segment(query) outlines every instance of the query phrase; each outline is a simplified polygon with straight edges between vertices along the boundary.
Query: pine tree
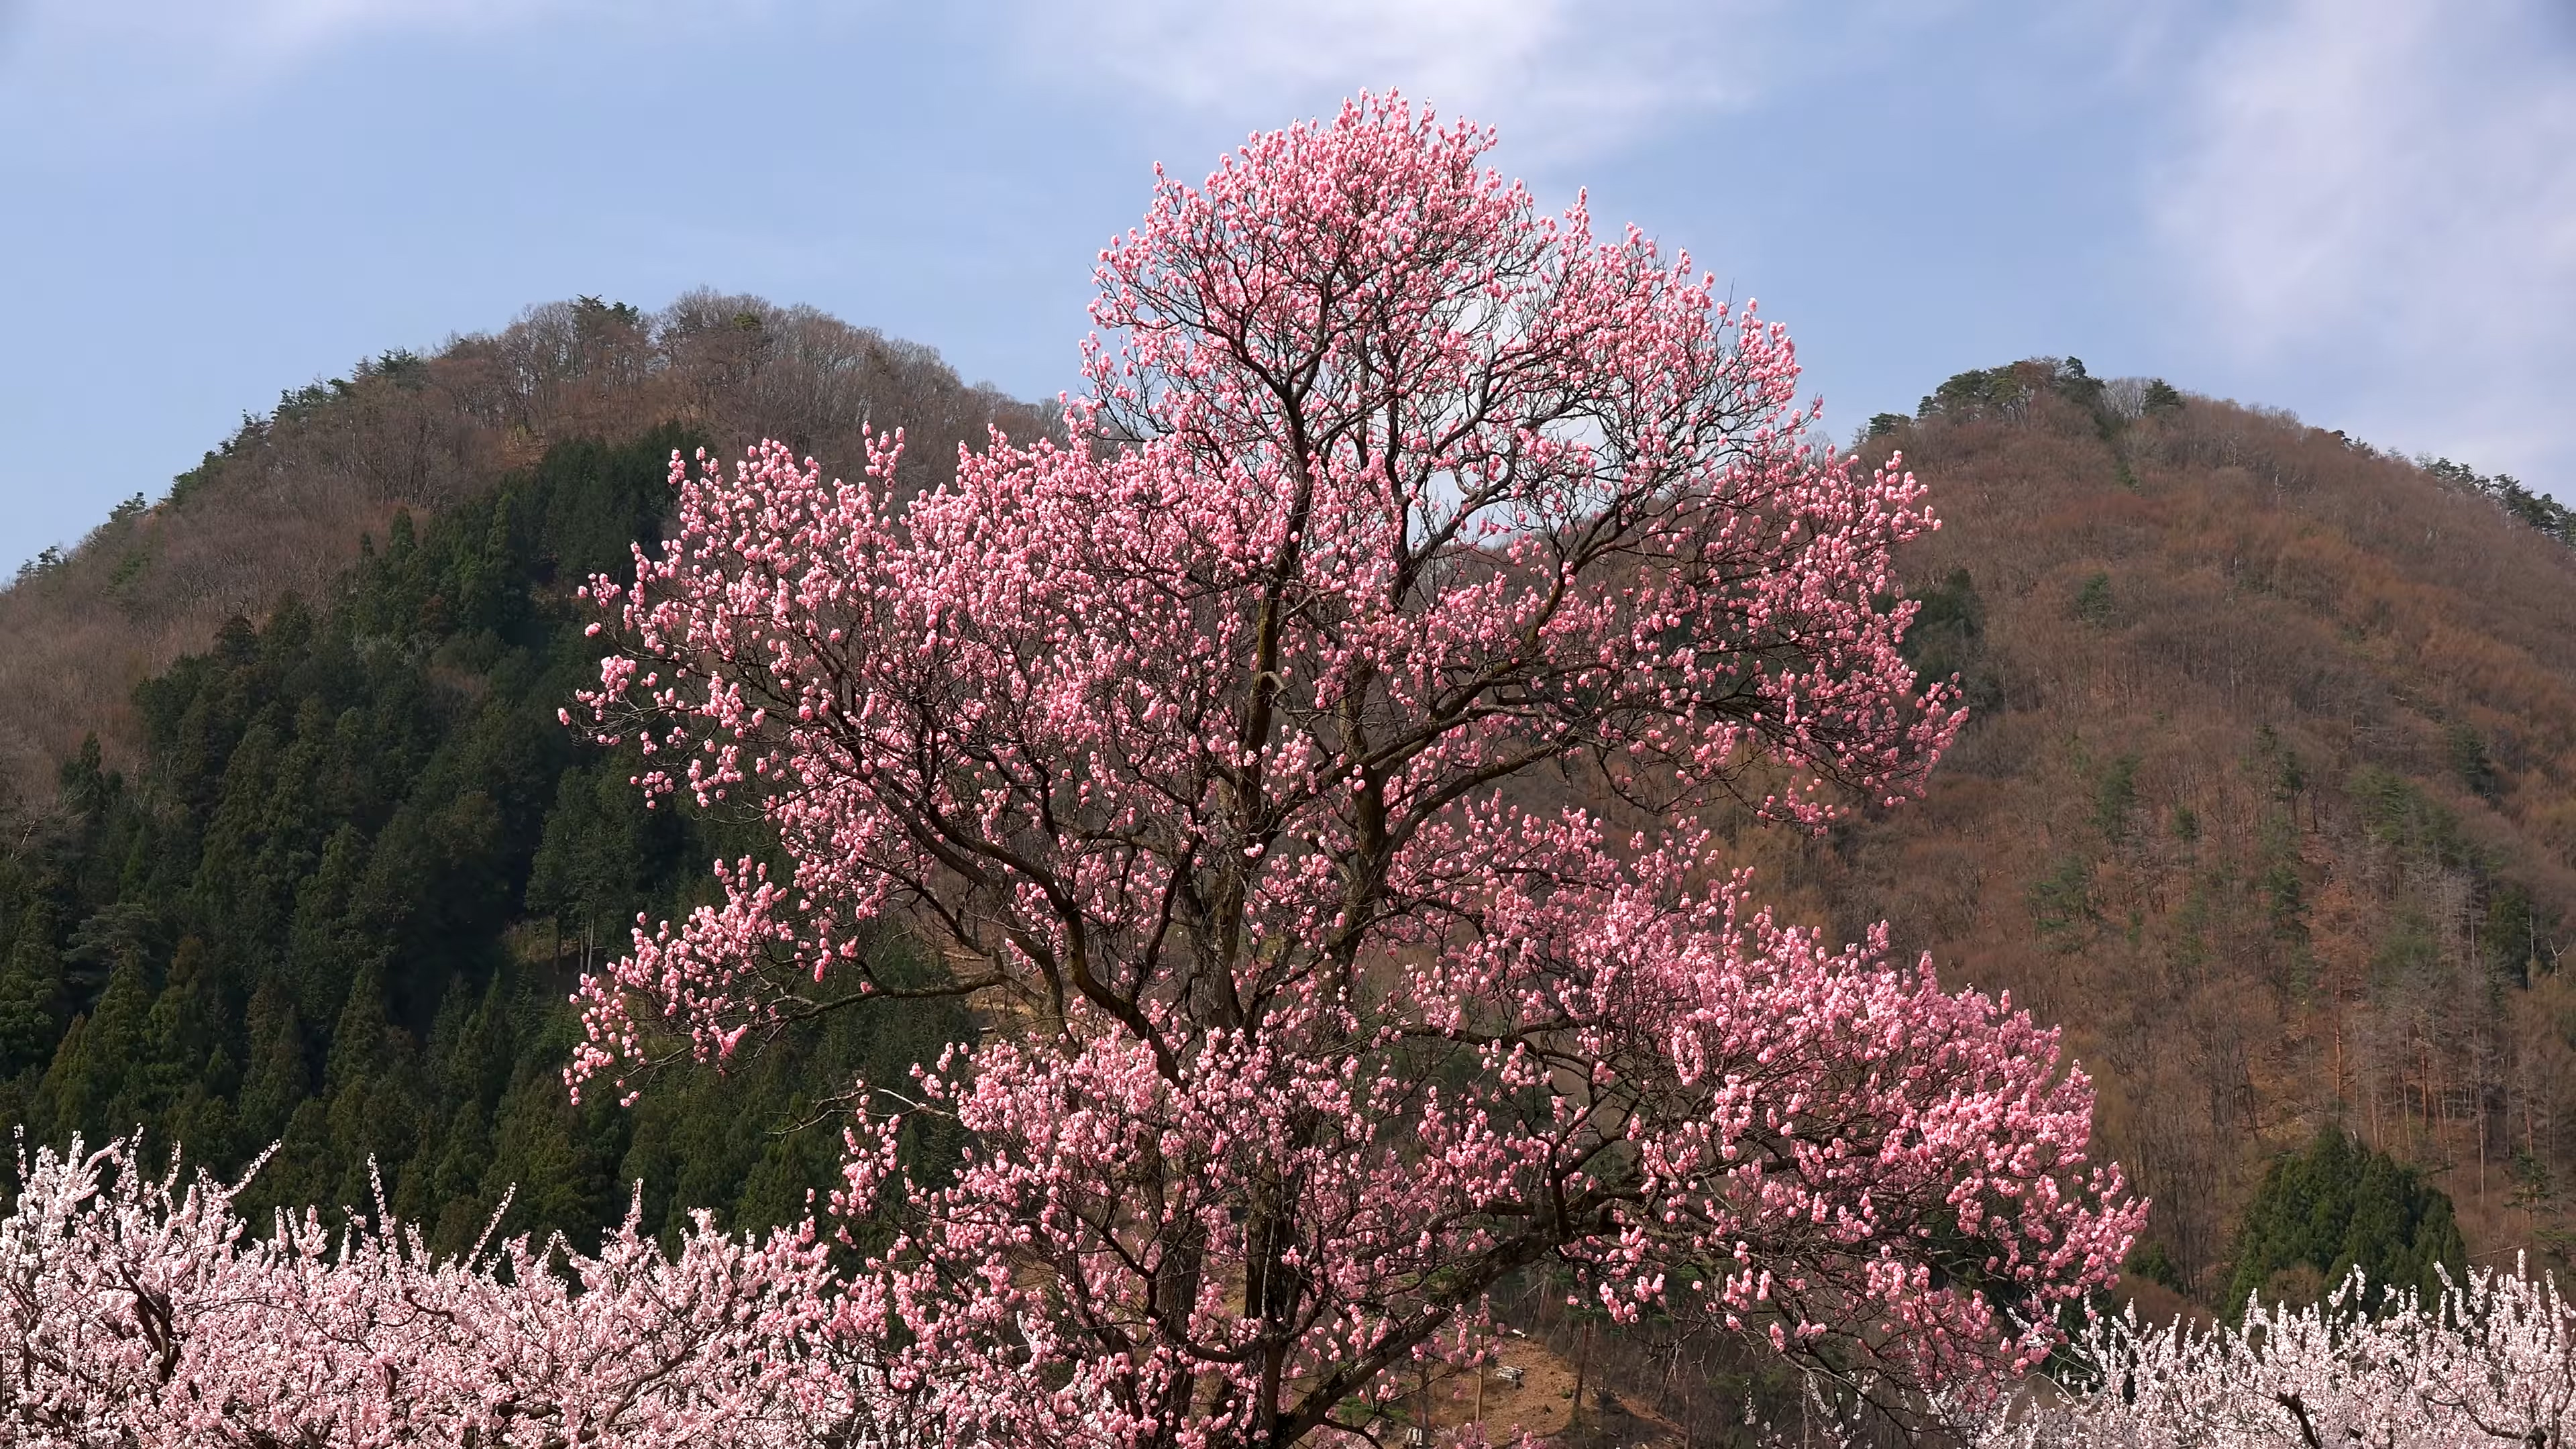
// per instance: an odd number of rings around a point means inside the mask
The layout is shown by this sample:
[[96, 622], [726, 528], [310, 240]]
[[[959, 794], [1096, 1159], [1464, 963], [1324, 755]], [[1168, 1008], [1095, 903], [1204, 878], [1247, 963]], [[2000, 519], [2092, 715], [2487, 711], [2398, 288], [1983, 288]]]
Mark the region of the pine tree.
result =
[[2457, 1280], [2466, 1270], [2466, 1252], [2449, 1197], [2387, 1154], [2360, 1145], [2339, 1127], [2328, 1127], [2305, 1150], [2274, 1162], [2240, 1220], [2233, 1265], [2218, 1307], [2234, 1323], [2252, 1296], [2314, 1300], [2360, 1269], [2369, 1282], [2362, 1306], [2376, 1311], [2393, 1292], [2416, 1291], [2430, 1301], [2440, 1294], [2440, 1268]]
[[101, 1142], [142, 1126], [139, 1100], [128, 1092], [129, 1077], [146, 1039], [146, 1024], [153, 996], [140, 955], [127, 953], [118, 962], [77, 1043], [68, 1036], [47, 1077], [55, 1112], [55, 1136], [79, 1132], [92, 1142]]
[[309, 1096], [311, 1085], [305, 1045], [292, 990], [273, 973], [261, 977], [247, 1009], [246, 1032], [249, 1048], [237, 1111], [245, 1134], [258, 1141], [276, 1142], [286, 1131], [290, 1119]]
[[60, 1040], [63, 967], [54, 939], [52, 914], [42, 899], [30, 901], [21, 913], [6, 960], [0, 962], [0, 1078], [14, 1077], [49, 1060]]

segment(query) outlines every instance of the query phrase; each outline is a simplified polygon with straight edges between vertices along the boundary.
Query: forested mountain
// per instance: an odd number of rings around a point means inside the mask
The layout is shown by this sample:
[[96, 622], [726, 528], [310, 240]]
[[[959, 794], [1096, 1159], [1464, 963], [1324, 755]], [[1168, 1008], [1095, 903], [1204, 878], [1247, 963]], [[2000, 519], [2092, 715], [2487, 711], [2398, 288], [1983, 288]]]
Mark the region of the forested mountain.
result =
[[632, 761], [577, 745], [555, 716], [559, 703], [597, 664], [567, 590], [594, 569], [632, 574], [627, 545], [658, 523], [670, 450], [694, 438], [668, 426], [621, 445], [563, 441], [528, 469], [422, 523], [401, 512], [323, 600], [281, 596], [256, 626], [241, 618], [134, 692], [141, 756], [132, 774], [103, 767], [95, 736], [61, 769], [58, 809], [32, 820], [0, 869], [0, 1114], [41, 1141], [102, 1140], [137, 1126], [229, 1175], [275, 1141], [249, 1202], [367, 1205], [373, 1161], [391, 1205], [449, 1252], [469, 1245], [513, 1188], [509, 1229], [563, 1230], [580, 1243], [619, 1218], [639, 1180], [649, 1223], [678, 1228], [690, 1206], [717, 1206], [734, 1226], [766, 1226], [804, 1215], [808, 1190], [831, 1185], [839, 1146], [832, 1132], [784, 1133], [857, 1070], [893, 1077], [967, 1028], [961, 1016], [933, 1005], [845, 1011], [729, 1080], [706, 1075], [633, 1111], [569, 1104], [559, 1073], [575, 1031], [565, 997], [586, 963], [621, 945], [636, 916], [685, 914], [711, 855], [760, 851], [759, 831], [713, 816], [646, 811], [626, 782]]
[[111, 766], [131, 762], [142, 738], [128, 698], [136, 682], [206, 645], [228, 617], [261, 617], [284, 592], [322, 599], [369, 531], [381, 541], [398, 508], [429, 515], [480, 495], [566, 438], [627, 440], [648, 427], [679, 420], [723, 453], [771, 436], [836, 468], [856, 468], [862, 427], [904, 427], [911, 439], [904, 483], [918, 488], [946, 476], [961, 442], [981, 444], [991, 424], [1024, 438], [1054, 427], [1053, 415], [963, 383], [932, 351], [799, 307], [699, 291], [654, 314], [592, 297], [538, 306], [498, 333], [461, 336], [429, 356], [393, 351], [283, 396], [274, 411], [250, 418], [155, 503], [136, 496], [68, 554], [49, 550], [0, 595], [0, 796], [50, 793], [53, 767], [96, 731]]
[[[928, 486], [988, 422], [1025, 435], [1045, 420], [949, 374], [932, 355], [805, 311], [701, 294], [655, 317], [585, 298], [422, 359], [393, 354], [256, 418], [157, 505], [132, 507], [0, 596], [0, 742], [19, 792], [0, 862], [0, 1112], [42, 1141], [146, 1125], [228, 1171], [277, 1140], [252, 1202], [363, 1202], [372, 1157], [393, 1207], [462, 1247], [516, 1183], [510, 1226], [595, 1234], [640, 1177], [650, 1223], [705, 1204], [751, 1226], [799, 1214], [840, 1154], [823, 1100], [863, 1064], [878, 1081], [975, 1026], [956, 1010], [876, 1005], [840, 1012], [728, 1080], [707, 1074], [627, 1108], [568, 1105], [558, 1073], [576, 1029], [564, 997], [585, 962], [704, 897], [707, 860], [767, 849], [752, 822], [715, 813], [642, 811], [625, 760], [579, 743], [555, 711], [597, 665], [572, 586], [659, 532], [668, 451], [775, 434], [849, 472], [861, 424], [910, 429], [907, 486]], [[2042, 360], [1951, 378], [1912, 417], [1875, 420], [1862, 452], [1902, 448], [1946, 523], [1905, 557], [1921, 665], [1960, 676], [1975, 715], [1923, 801], [1804, 840], [1753, 829], [1737, 837], [1766, 894], [1849, 935], [1884, 916], [1952, 982], [2003, 988], [2067, 1032], [2103, 1088], [2107, 1143], [2158, 1201], [2143, 1269], [2211, 1305], [2250, 1285], [2295, 1293], [2309, 1257], [2351, 1245], [2236, 1232], [2245, 1208], [2339, 1192], [2403, 1208], [2396, 1263], [2565, 1243], [2576, 1150], [2576, 986], [2560, 968], [2576, 917], [2576, 558], [2528, 490], [2454, 466], [2428, 470], [2287, 418]]]
[[903, 427], [920, 440], [903, 485], [929, 485], [988, 424], [1041, 432], [1047, 420], [960, 382], [929, 352], [802, 310], [701, 293], [656, 316], [590, 299], [537, 309], [498, 337], [466, 337], [429, 360], [393, 355], [281, 400], [150, 506], [125, 506], [67, 558], [43, 558], [0, 596], [0, 731], [10, 827], [0, 858], [0, 1116], [46, 1142], [146, 1127], [227, 1173], [278, 1141], [246, 1204], [365, 1204], [372, 1158], [392, 1205], [450, 1250], [469, 1243], [514, 1188], [509, 1231], [561, 1229], [584, 1242], [621, 1215], [635, 1181], [657, 1227], [705, 1205], [748, 1227], [799, 1216], [839, 1159], [833, 1130], [785, 1134], [861, 1066], [890, 1077], [966, 1028], [940, 1008], [844, 1011], [735, 1079], [704, 1076], [634, 1112], [569, 1105], [559, 1072], [577, 1029], [564, 1001], [586, 963], [623, 944], [636, 914], [685, 914], [713, 856], [762, 848], [737, 822], [641, 809], [627, 762], [579, 745], [556, 712], [598, 663], [571, 592], [593, 569], [631, 575], [630, 545], [659, 538], [670, 451], [780, 434], [828, 459], [854, 453], [862, 426]]
[[1952, 378], [1910, 419], [1880, 418], [1863, 452], [1902, 448], [1945, 520], [1906, 561], [1924, 610], [1911, 644], [1928, 668], [1961, 673], [1976, 714], [1923, 800], [1793, 853], [1776, 873], [1845, 931], [1888, 917], [1907, 946], [1934, 952], [1946, 979], [2002, 988], [2068, 1033], [2102, 1086], [2105, 1136], [2157, 1203], [2150, 1232], [2177, 1279], [2210, 1302], [2247, 1287], [2230, 1270], [2236, 1221], [2273, 1161], [2335, 1126], [2415, 1169], [2454, 1200], [2472, 1252], [2565, 1248], [2576, 1156], [2576, 982], [2565, 968], [2576, 921], [2576, 550], [2520, 485], [2445, 463], [2427, 469], [2287, 417], [2136, 384], [2105, 387], [2074, 364], [2043, 361]]

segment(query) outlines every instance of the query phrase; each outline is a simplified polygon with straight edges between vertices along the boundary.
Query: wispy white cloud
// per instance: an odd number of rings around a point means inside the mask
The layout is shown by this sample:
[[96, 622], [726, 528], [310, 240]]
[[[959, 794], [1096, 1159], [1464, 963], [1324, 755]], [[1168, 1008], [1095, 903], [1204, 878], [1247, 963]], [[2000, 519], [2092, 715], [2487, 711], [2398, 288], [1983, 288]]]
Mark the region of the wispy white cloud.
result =
[[111, 133], [169, 123], [216, 102], [251, 94], [333, 62], [353, 45], [409, 38], [443, 41], [495, 39], [568, 22], [599, 28], [662, 25], [732, 12], [757, 13], [770, 7], [767, 0], [216, 0], [0, 0], [0, 115], [13, 110], [42, 117], [49, 130], [76, 124]]
[[119, 4], [86, 3], [82, 0], [23, 0], [20, 21], [33, 37], [45, 44], [70, 49], [106, 48], [129, 54], [139, 51], [192, 54], [202, 66], [289, 63], [312, 56], [335, 43], [372, 34], [418, 30], [483, 30], [519, 23], [585, 0], [133, 0]]
[[1359, 90], [1397, 88], [1453, 114], [1501, 124], [1523, 155], [1564, 155], [1615, 142], [1676, 114], [1744, 103], [1755, 97], [1759, 37], [1783, 6], [1773, 0], [1306, 0], [1296, 5], [1257, 0], [1106, 0], [1079, 8], [1034, 3], [1025, 7], [1027, 56], [1037, 65], [1095, 80], [1104, 75], [1153, 98], [1223, 121], [1270, 125], [1285, 115], [1316, 112]]
[[0, 123], [47, 142], [69, 144], [81, 138], [150, 132], [245, 96], [325, 62], [345, 44], [391, 35], [484, 33], [589, 0], [109, 0], [20, 0], [0, 41]]
[[2544, 0], [2283, 0], [2214, 30], [2189, 78], [2182, 148], [2154, 179], [2154, 225], [2190, 289], [2182, 309], [2212, 346], [2256, 370], [2336, 375], [2353, 411], [2338, 420], [2381, 441], [2523, 472], [2529, 482], [2576, 493], [2576, 453], [2566, 441], [2565, 404], [2576, 366], [2576, 13]]

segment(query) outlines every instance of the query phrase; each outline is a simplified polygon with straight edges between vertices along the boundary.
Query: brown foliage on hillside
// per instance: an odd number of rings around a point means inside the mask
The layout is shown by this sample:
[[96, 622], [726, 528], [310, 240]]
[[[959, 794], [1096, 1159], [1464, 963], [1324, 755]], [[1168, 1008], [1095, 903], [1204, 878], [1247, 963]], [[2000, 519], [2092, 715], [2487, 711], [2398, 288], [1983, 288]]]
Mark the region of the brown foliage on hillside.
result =
[[340, 378], [292, 393], [178, 481], [169, 500], [107, 522], [67, 556], [0, 592], [0, 797], [49, 798], [52, 769], [95, 729], [112, 759], [129, 754], [133, 684], [208, 640], [227, 616], [259, 614], [285, 591], [317, 596], [399, 509], [433, 510], [480, 490], [564, 437], [626, 438], [669, 420], [690, 423], [726, 449], [774, 436], [842, 471], [856, 471], [861, 428], [904, 426], [915, 443], [905, 456], [912, 486], [928, 485], [952, 466], [958, 442], [980, 442], [989, 423], [1023, 436], [1052, 426], [1052, 418], [986, 388], [967, 388], [931, 349], [849, 325], [816, 310], [698, 291], [655, 315], [589, 298], [535, 307], [499, 333], [459, 337], [428, 359], [392, 353]]
[[2572, 1222], [2558, 1199], [2576, 1174], [2576, 695], [2576, 554], [2474, 493], [2291, 417], [2205, 400], [2145, 412], [2038, 386], [2006, 405], [1936, 405], [1868, 446], [1901, 446], [1946, 522], [1906, 559], [1913, 592], [1930, 600], [1917, 643], [1929, 668], [1961, 672], [1978, 713], [1922, 804], [1856, 824], [1771, 871], [1845, 932], [1886, 916], [1908, 948], [1932, 950], [1949, 979], [2009, 990], [2043, 1019], [2060, 1022], [2102, 1087], [2105, 1136], [2157, 1203], [2153, 1234], [2203, 1293], [2213, 1290], [2235, 1215], [2268, 1159], [2331, 1120], [2433, 1171], [2479, 1250], [2564, 1244]]

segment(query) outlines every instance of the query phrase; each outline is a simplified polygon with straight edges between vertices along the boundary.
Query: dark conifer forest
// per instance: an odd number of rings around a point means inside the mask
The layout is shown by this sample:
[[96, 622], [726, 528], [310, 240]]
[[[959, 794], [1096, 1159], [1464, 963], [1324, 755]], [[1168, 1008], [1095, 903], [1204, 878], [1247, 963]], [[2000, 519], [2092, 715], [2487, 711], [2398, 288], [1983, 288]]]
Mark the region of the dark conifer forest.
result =
[[665, 426], [614, 446], [579, 438], [551, 445], [534, 465], [423, 520], [400, 511], [322, 598], [280, 597], [134, 688], [139, 749], [126, 767], [106, 766], [95, 734], [60, 768], [56, 809], [30, 820], [0, 867], [0, 1113], [40, 1142], [102, 1141], [136, 1129], [229, 1177], [278, 1143], [252, 1182], [253, 1205], [371, 1204], [371, 1164], [389, 1205], [448, 1252], [469, 1246], [513, 1190], [504, 1229], [590, 1238], [621, 1217], [638, 1182], [647, 1223], [678, 1227], [689, 1208], [715, 1207], [729, 1226], [760, 1228], [801, 1217], [840, 1159], [833, 1131], [791, 1131], [857, 1070], [888, 1081], [968, 1027], [951, 1008], [871, 1004], [834, 1014], [738, 1076], [703, 1075], [634, 1109], [570, 1103], [559, 1074], [577, 1026], [566, 997], [585, 965], [623, 948], [633, 923], [687, 912], [713, 855], [760, 851], [756, 822], [642, 807], [627, 758], [580, 744], [555, 712], [597, 664], [569, 589], [595, 571], [632, 575], [630, 545], [657, 537], [671, 450], [697, 444], [687, 430]]

